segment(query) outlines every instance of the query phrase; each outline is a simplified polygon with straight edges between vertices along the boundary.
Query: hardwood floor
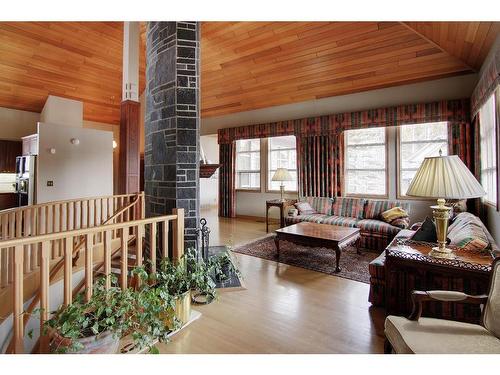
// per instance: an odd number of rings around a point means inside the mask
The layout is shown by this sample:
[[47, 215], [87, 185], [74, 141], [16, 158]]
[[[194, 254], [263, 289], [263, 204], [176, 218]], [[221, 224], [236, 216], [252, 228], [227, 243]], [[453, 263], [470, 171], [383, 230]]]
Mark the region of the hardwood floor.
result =
[[[384, 310], [371, 308], [368, 302], [368, 285], [362, 283], [240, 254], [236, 254], [247, 290], [220, 292], [218, 300], [209, 305], [194, 307], [204, 315], [176, 335], [170, 343], [158, 346], [161, 353], [383, 353], [383, 332]], [[211, 231], [211, 245], [231, 242], [234, 246], [265, 235], [265, 224], [246, 219], [220, 219], [212, 213], [203, 212], [202, 216], [207, 218]]]

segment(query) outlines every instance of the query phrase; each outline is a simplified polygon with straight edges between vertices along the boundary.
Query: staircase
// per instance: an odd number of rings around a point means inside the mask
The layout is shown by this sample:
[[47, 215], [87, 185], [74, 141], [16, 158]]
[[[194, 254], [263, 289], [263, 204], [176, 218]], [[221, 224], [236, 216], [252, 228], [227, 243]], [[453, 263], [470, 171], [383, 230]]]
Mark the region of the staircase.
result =
[[[86, 298], [91, 297], [94, 278], [99, 275], [105, 275], [108, 288], [112, 272], [117, 273], [122, 287], [127, 287], [131, 281], [130, 271], [133, 267], [142, 265], [146, 258], [155, 270], [157, 253], [164, 257], [169, 255], [169, 233], [171, 228], [173, 258], [182, 256], [184, 241], [184, 212], [180, 209], [169, 215], [145, 219], [144, 214], [144, 194], [127, 195], [48, 203], [0, 212], [0, 259], [0, 317], [4, 318], [13, 313], [12, 339], [6, 353], [24, 353], [24, 331], [29, 320], [34, 318], [29, 314], [39, 305], [41, 309], [39, 327], [49, 318], [50, 302], [58, 298], [65, 304], [69, 304], [77, 293], [84, 290]], [[34, 351], [43, 352], [47, 350], [48, 339], [42, 335]], [[49, 295], [51, 288], [57, 282], [63, 283], [61, 296]], [[75, 274], [83, 271], [84, 275], [82, 280], [73, 288]], [[29, 306], [25, 308], [26, 302], [31, 300]]]

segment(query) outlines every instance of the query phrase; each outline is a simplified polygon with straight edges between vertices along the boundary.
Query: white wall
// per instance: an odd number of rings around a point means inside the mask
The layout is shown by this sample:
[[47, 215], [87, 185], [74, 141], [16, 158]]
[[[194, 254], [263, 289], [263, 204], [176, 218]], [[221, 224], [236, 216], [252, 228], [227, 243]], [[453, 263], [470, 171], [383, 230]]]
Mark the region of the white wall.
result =
[[9, 140], [21, 140], [22, 137], [36, 133], [37, 129], [37, 123], [40, 119], [40, 115], [39, 113], [0, 107], [0, 139]]
[[[38, 127], [39, 141], [38, 171], [37, 178], [37, 202], [41, 203], [50, 201], [107, 195], [113, 195], [113, 150], [112, 145], [113, 135], [111, 131], [104, 131], [52, 124], [39, 123]], [[80, 143], [75, 146], [69, 141], [73, 138], [79, 139]], [[55, 148], [56, 154], [50, 154], [50, 148]], [[47, 181], [53, 181], [53, 187], [47, 186]]]
[[40, 115], [40, 122], [58, 124], [67, 126], [82, 127], [83, 123], [83, 102], [49, 95], [46, 101], [43, 109]]
[[[218, 169], [211, 178], [200, 178], [200, 208], [203, 209], [218, 207], [218, 187], [219, 179], [218, 181], [219, 172]], [[219, 164], [219, 146], [217, 142], [217, 135], [200, 136], [200, 144], [205, 154], [205, 158], [212, 164]]]

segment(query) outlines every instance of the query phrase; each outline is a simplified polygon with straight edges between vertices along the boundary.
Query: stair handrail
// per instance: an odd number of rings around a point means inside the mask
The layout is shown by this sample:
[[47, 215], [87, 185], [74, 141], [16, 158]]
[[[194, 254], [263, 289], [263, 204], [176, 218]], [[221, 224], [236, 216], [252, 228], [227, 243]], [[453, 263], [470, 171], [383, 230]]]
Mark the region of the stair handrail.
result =
[[[23, 328], [25, 329], [28, 321], [36, 306], [39, 302], [40, 298], [40, 289], [35, 294], [30, 304], [24, 313]], [[127, 210], [130, 209], [139, 202], [139, 194], [137, 194], [132, 202], [126, 206], [122, 208], [111, 217], [101, 225], [107, 225], [113, 221]], [[72, 256], [72, 260], [73, 266], [78, 259], [80, 251], [83, 246], [87, 244], [87, 236], [80, 236], [80, 240], [74, 247]], [[53, 280], [64, 264], [65, 259], [61, 258], [52, 268], [49, 273], [49, 285]], [[10, 353], [12, 351], [14, 343], [14, 338], [12, 338], [7, 349], [7, 353]]]
[[[72, 300], [72, 258], [73, 252], [72, 245], [75, 237], [86, 236], [85, 255], [85, 294], [87, 299], [91, 297], [92, 293], [94, 264], [93, 259], [93, 238], [101, 233], [104, 255], [104, 272], [106, 279], [106, 287], [110, 287], [111, 267], [111, 233], [115, 231], [120, 233], [119, 239], [121, 244], [120, 253], [122, 258], [121, 265], [120, 285], [124, 288], [128, 286], [128, 261], [127, 263], [129, 236], [131, 229], [136, 229], [136, 257], [138, 266], [142, 265], [144, 245], [143, 237], [147, 226], [149, 226], [149, 253], [152, 270], [156, 267], [156, 252], [161, 248], [162, 257], [167, 257], [169, 253], [168, 246], [169, 224], [172, 220], [172, 253], [174, 259], [180, 259], [184, 251], [184, 209], [174, 209], [172, 215], [160, 216], [69, 231], [8, 240], [0, 241], [0, 249], [14, 247], [15, 263], [13, 303], [13, 338], [12, 353], [23, 353], [24, 325], [23, 295], [24, 277], [22, 263], [24, 254], [23, 247], [34, 244], [41, 244], [40, 293], [40, 321], [41, 333], [43, 325], [48, 318], [49, 263], [48, 258], [51, 241], [64, 240], [69, 247], [65, 249], [64, 258], [65, 271], [63, 276], [64, 286], [64, 304], [70, 304]], [[161, 246], [158, 246], [157, 230], [160, 223]], [[47, 350], [47, 341], [41, 343], [41, 351]]]

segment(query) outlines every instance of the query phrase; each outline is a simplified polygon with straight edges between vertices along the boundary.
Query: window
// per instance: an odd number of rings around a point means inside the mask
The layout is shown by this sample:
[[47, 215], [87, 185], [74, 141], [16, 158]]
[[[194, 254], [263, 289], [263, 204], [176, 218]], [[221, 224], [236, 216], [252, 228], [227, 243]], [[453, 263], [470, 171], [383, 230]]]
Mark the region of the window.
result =
[[448, 139], [447, 122], [431, 123], [408, 125], [401, 126], [398, 130], [399, 140], [399, 145], [398, 149], [399, 153], [399, 165], [398, 192], [400, 197], [405, 196], [411, 182], [425, 157], [439, 156], [440, 149], [443, 155], [448, 155]]
[[481, 173], [481, 183], [487, 194], [484, 198], [485, 202], [496, 205], [497, 201], [497, 179], [496, 140], [496, 119], [495, 96], [493, 94], [481, 108], [479, 113], [480, 125], [480, 151]]
[[244, 190], [260, 190], [260, 139], [247, 139], [243, 140], [236, 140], [236, 188]]
[[352, 195], [387, 196], [387, 191], [386, 145], [386, 128], [368, 128], [370, 129], [349, 130], [345, 132], [345, 191], [347, 195]]
[[286, 168], [289, 172], [293, 180], [283, 182], [286, 191], [297, 191], [297, 177], [296, 144], [295, 136], [284, 136], [280, 137], [268, 138], [268, 163], [267, 184], [269, 191], [279, 191], [281, 183], [280, 181], [272, 181], [272, 177], [278, 168]]

